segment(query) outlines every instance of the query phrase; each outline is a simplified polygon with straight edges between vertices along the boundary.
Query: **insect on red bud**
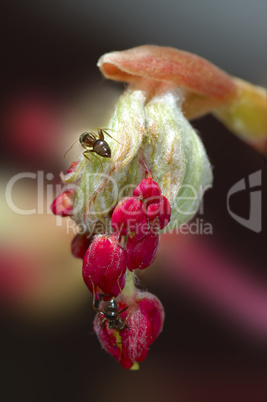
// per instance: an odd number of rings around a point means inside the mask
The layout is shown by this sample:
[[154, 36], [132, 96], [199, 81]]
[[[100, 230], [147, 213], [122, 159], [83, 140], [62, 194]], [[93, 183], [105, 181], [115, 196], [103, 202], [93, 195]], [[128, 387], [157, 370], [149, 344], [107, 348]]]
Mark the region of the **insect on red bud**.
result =
[[75, 194], [75, 190], [73, 189], [69, 189], [60, 194], [53, 202], [50, 207], [52, 211], [55, 215], [66, 216], [70, 216], [72, 215], [73, 207], [73, 201]]
[[126, 251], [118, 244], [118, 235], [116, 233], [108, 236], [98, 235], [89, 247], [83, 259], [83, 277], [87, 286], [92, 293], [95, 291], [96, 298], [98, 299], [101, 292], [108, 294], [115, 297], [119, 295], [125, 284], [126, 262]]
[[[121, 340], [118, 344], [118, 331], [109, 328], [108, 321], [101, 322], [99, 314], [96, 317], [94, 323], [94, 329], [104, 349], [112, 355], [124, 368], [129, 369], [137, 362], [143, 361], [147, 355], [151, 344], [155, 341], [162, 329], [164, 321], [164, 309], [157, 297], [148, 292], [140, 293], [136, 294], [135, 298], [128, 308], [121, 316], [126, 325], [119, 333]], [[120, 310], [124, 308], [124, 303], [118, 303]]]

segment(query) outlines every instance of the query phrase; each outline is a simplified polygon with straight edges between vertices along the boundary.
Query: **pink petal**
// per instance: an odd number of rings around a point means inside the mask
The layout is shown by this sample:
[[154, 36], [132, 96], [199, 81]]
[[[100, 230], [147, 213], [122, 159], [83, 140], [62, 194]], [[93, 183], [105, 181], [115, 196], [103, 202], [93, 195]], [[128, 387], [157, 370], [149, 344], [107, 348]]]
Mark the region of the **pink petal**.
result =
[[206, 60], [194, 54], [168, 47], [164, 47], [146, 45], [123, 51], [108, 53], [101, 57], [98, 63], [99, 68], [105, 77], [119, 81], [125, 81], [131, 83], [135, 82], [142, 78], [168, 83], [173, 85], [210, 98], [223, 100], [232, 97], [236, 92], [236, 87], [230, 76], [214, 65]]
[[126, 255], [125, 251], [117, 242], [117, 235], [113, 235], [107, 236], [97, 236], [86, 252], [83, 262], [83, 278], [90, 291], [93, 293], [93, 288], [92, 281], [94, 285], [97, 298], [100, 291], [115, 297], [119, 295], [125, 284], [126, 260]]
[[144, 205], [138, 198], [134, 197], [126, 197], [119, 202], [113, 212], [111, 220], [111, 225], [113, 229], [117, 231], [123, 235], [127, 235], [130, 230], [134, 232], [138, 231], [140, 223], [147, 222]]
[[73, 207], [73, 201], [75, 194], [75, 190], [73, 189], [69, 189], [64, 192], [57, 197], [53, 202], [50, 207], [52, 211], [55, 215], [65, 216], [69, 216], [72, 215]]
[[87, 233], [83, 233], [85, 234], [77, 234], [73, 239], [71, 245], [71, 251], [74, 257], [83, 259], [86, 252], [89, 246], [92, 242], [93, 240], [93, 236], [91, 236]]
[[139, 197], [144, 200], [145, 199], [155, 196], [160, 196], [162, 192], [158, 184], [150, 178], [145, 178], [147, 179], [143, 179], [139, 185], [134, 189], [133, 194], [134, 196]]
[[151, 328], [150, 343], [154, 342], [159, 335], [162, 330], [164, 322], [165, 315], [164, 314], [164, 309], [161, 303], [158, 298], [154, 295], [148, 292], [140, 292], [140, 294], [137, 298], [139, 306], [142, 311], [147, 313], [150, 318], [151, 324]]
[[100, 325], [101, 319], [100, 313], [95, 316], [94, 325], [94, 329], [99, 340], [103, 348], [114, 357], [117, 361], [121, 361], [121, 349], [117, 343], [116, 337], [114, 331], [107, 328], [107, 320], [105, 323], [101, 324]]
[[159, 229], [163, 229], [170, 221], [171, 213], [171, 207], [169, 202], [167, 198], [161, 195], [161, 196], [152, 198], [152, 199], [148, 201], [150, 202], [147, 208], [147, 214], [149, 221], [154, 222], [158, 221], [158, 223]]
[[159, 246], [159, 242], [160, 236], [150, 231], [144, 238], [137, 242], [134, 241], [128, 238], [126, 248], [126, 256], [127, 266], [130, 271], [134, 269], [144, 269], [150, 266], [154, 260], [156, 256]]
[[127, 322], [128, 328], [121, 332], [122, 349], [121, 360], [121, 364], [124, 368], [129, 369], [132, 367], [135, 362], [140, 362], [144, 360], [148, 353], [149, 349], [151, 329], [151, 322], [149, 316], [146, 312], [141, 310], [138, 305], [134, 305], [130, 310], [128, 314]]

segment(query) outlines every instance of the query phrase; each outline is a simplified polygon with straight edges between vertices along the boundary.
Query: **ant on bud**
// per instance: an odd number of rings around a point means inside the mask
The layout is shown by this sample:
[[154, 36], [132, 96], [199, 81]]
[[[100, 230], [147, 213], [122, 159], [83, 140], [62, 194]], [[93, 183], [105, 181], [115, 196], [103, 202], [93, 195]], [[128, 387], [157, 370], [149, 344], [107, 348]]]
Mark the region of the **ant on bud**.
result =
[[[93, 291], [93, 309], [101, 315], [102, 317], [100, 324], [101, 325], [106, 321], [107, 321], [108, 327], [109, 329], [113, 329], [119, 331], [119, 332], [126, 328], [129, 328], [126, 322], [126, 320], [123, 320], [121, 316], [119, 316], [129, 308], [128, 303], [123, 309], [119, 310], [119, 307], [115, 297], [112, 297], [105, 303], [103, 311], [96, 306], [95, 295], [95, 291], [94, 284], [90, 276], [91, 283], [92, 281]], [[121, 294], [125, 301], [127, 304], [127, 302], [121, 291]], [[108, 295], [104, 294], [100, 296], [102, 297], [102, 298]]]
[[[96, 157], [100, 162], [102, 167], [102, 165], [101, 161], [94, 153], [102, 157], [107, 158], [111, 158], [111, 150], [109, 145], [106, 140], [105, 142], [104, 133], [114, 140], [120, 144], [120, 143], [107, 132], [107, 130], [109, 130], [114, 131], [110, 129], [98, 129], [98, 130], [97, 134], [93, 132], [85, 132], [80, 135], [79, 140], [80, 143], [85, 150], [83, 154], [87, 159], [91, 161], [91, 160], [88, 155], [89, 153]], [[68, 149], [69, 150], [65, 153], [64, 158], [66, 155], [73, 146], [75, 143]]]

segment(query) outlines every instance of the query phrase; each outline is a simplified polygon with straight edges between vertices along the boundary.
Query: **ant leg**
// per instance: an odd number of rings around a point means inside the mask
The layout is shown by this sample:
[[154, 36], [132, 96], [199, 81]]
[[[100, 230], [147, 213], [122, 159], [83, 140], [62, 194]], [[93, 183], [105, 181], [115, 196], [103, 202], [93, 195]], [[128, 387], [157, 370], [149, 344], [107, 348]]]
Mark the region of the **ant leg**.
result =
[[[121, 311], [120, 309], [119, 314], [121, 314], [126, 311], [129, 307], [128, 302], [124, 295], [123, 296], [122, 290], [120, 286], [119, 281], [120, 277], [118, 280], [118, 286], [120, 290], [120, 293], [122, 297], [126, 303], [126, 307], [124, 307]], [[121, 329], [128, 328], [129, 330], [129, 327], [126, 322], [130, 313], [129, 313], [123, 322], [123, 328]]]
[[121, 145], [124, 146], [123, 144], [122, 144], [108, 133], [107, 130], [115, 131], [116, 130], [106, 129], [99, 129], [99, 138], [100, 136], [101, 134], [102, 138], [100, 138], [100, 139], [104, 140], [104, 136], [103, 132], [107, 135], [112, 139], [114, 140]]
[[129, 307], [128, 304], [126, 307], [119, 311], [119, 314], [121, 314], [126, 311]]
[[84, 157], [90, 161], [94, 163], [96, 163], [92, 160], [87, 156], [88, 152], [89, 152], [91, 151], [87, 150], [83, 152]]
[[108, 319], [104, 316], [101, 320], [99, 316], [98, 325], [100, 326], [104, 325], [102, 324]]
[[[96, 312], [100, 314], [100, 316], [98, 318], [98, 325], [103, 325], [103, 322], [104, 324], [105, 320], [107, 320], [104, 314], [104, 312], [99, 309], [95, 306], [95, 287], [91, 277], [90, 275], [89, 277], [92, 284], [93, 290], [93, 308]], [[101, 295], [100, 296], [101, 298]]]
[[96, 312], [101, 313], [102, 313], [101, 310], [98, 309], [95, 305], [95, 287], [91, 277], [90, 275], [89, 278], [92, 284], [93, 292], [93, 308]]
[[104, 140], [104, 134], [103, 133], [104, 129], [98, 129], [98, 133], [99, 139]]
[[108, 296], [108, 300], [109, 300], [113, 297], [109, 294], [106, 293], [102, 293], [98, 296], [102, 299], [105, 299], [103, 298]]
[[110, 138], [114, 139], [107, 131], [107, 130], [115, 132], [115, 130], [108, 128], [98, 128], [98, 136], [101, 140], [105, 140], [104, 138], [104, 134], [102, 133], [106, 133]]
[[115, 132], [115, 130], [108, 128], [101, 128], [103, 129], [99, 129], [97, 130], [108, 131], [106, 130], [111, 131]]
[[126, 322], [128, 318], [129, 315], [129, 313], [124, 321], [124, 325], [123, 330], [125, 328], [130, 329], [130, 328], [127, 324]]
[[87, 133], [89, 134], [88, 135], [92, 137], [94, 139], [92, 140], [97, 140], [97, 138], [94, 132], [92, 131]]
[[[130, 329], [129, 328], [129, 327], [127, 323], [127, 320], [130, 314], [130, 312], [129, 312], [126, 317], [124, 321], [123, 322], [123, 329], [126, 328]], [[128, 304], [125, 308], [120, 311], [119, 310], [119, 314], [121, 314], [129, 308]]]
[[98, 158], [94, 153], [96, 151], [92, 150], [88, 150], [88, 152], [90, 152], [98, 161], [99, 159], [99, 161], [101, 165], [102, 170], [103, 170], [103, 166], [101, 161], [102, 160]]
[[98, 160], [99, 160], [100, 163], [103, 170], [103, 166], [101, 161], [96, 155], [95, 156], [93, 152], [94, 152], [93, 150], [87, 150], [83, 152], [83, 155], [90, 161], [94, 163], [95, 163], [94, 161], [90, 159], [87, 155], [89, 152]]
[[126, 308], [125, 306], [122, 310], [119, 311], [119, 315], [120, 314], [126, 311], [129, 307], [128, 302], [124, 295], [123, 296], [122, 290], [120, 286], [119, 281], [120, 277], [118, 280], [118, 285], [120, 292], [120, 293], [126, 304]]

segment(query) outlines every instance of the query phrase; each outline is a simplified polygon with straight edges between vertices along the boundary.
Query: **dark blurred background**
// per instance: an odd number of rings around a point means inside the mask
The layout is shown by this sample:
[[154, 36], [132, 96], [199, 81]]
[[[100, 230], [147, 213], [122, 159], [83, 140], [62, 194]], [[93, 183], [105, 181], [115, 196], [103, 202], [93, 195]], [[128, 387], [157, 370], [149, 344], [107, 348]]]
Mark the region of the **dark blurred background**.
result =
[[[162, 239], [159, 255], [152, 267], [141, 275], [142, 281], [165, 305], [166, 319], [164, 330], [138, 372], [127, 372], [102, 350], [92, 330], [93, 311], [91, 298], [81, 278], [81, 262], [72, 258], [69, 245], [74, 233], [67, 233], [66, 225], [56, 228], [55, 219], [49, 212], [51, 197], [47, 186], [59, 183], [59, 171], [67, 168], [72, 159], [63, 160], [63, 155], [80, 133], [89, 128], [104, 126], [124, 85], [105, 81], [96, 67], [97, 59], [106, 52], [121, 50], [148, 43], [179, 48], [202, 56], [233, 75], [265, 87], [267, 83], [266, 21], [267, 5], [265, 0], [186, 1], [182, 0], [134, 1], [26, 1], [5, 3], [1, 12], [0, 116], [1, 120], [1, 256], [0, 289], [1, 325], [0, 348], [0, 401], [27, 401], [148, 400], [161, 401], [165, 398], [171, 401], [253, 401], [266, 400], [267, 342], [266, 211], [262, 208], [262, 229], [259, 234], [242, 226], [229, 215], [226, 205], [227, 193], [236, 182], [259, 170], [262, 174], [262, 207], [266, 207], [267, 160], [236, 137], [210, 115], [192, 122], [202, 138], [213, 166], [214, 186], [205, 196], [203, 212], [194, 219], [211, 225], [213, 234], [167, 235]], [[44, 213], [22, 216], [7, 208], [5, 197], [5, 186], [16, 173], [44, 171]], [[25, 179], [14, 186], [14, 200], [21, 209], [37, 208], [36, 180]], [[249, 193], [245, 191], [233, 196], [231, 208], [237, 215], [248, 218]]]

